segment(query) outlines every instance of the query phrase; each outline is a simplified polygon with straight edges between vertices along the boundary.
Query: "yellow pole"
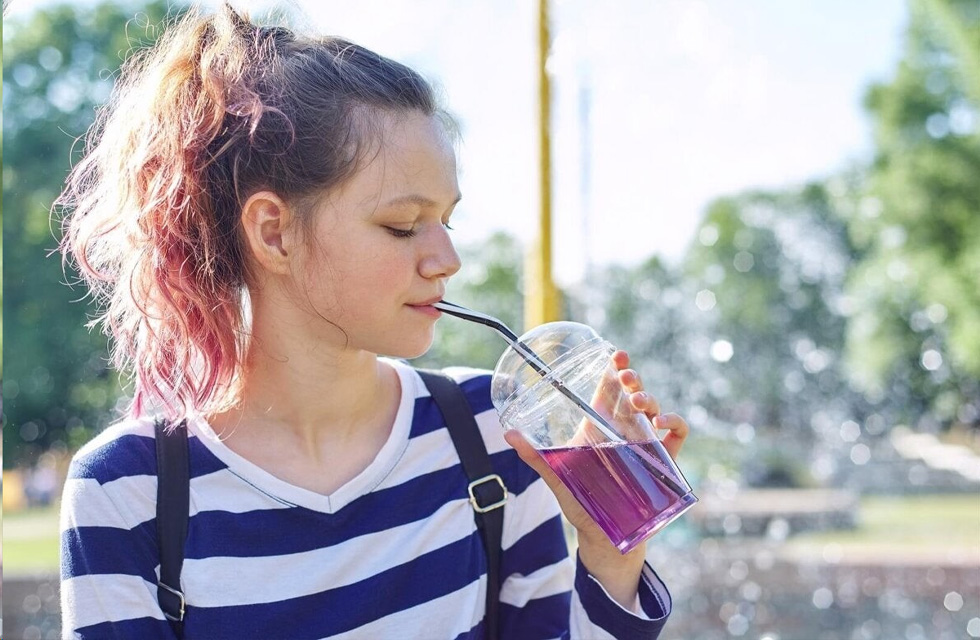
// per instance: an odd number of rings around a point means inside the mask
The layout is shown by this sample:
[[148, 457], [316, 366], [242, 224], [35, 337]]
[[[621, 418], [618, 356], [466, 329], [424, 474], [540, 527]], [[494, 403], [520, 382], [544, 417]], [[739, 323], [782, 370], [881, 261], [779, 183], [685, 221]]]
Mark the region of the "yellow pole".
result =
[[552, 278], [551, 171], [551, 106], [550, 83], [546, 67], [550, 46], [548, 0], [538, 0], [538, 69], [539, 101], [539, 181], [540, 203], [538, 236], [528, 255], [526, 266], [525, 293], [525, 330], [560, 318], [558, 293]]

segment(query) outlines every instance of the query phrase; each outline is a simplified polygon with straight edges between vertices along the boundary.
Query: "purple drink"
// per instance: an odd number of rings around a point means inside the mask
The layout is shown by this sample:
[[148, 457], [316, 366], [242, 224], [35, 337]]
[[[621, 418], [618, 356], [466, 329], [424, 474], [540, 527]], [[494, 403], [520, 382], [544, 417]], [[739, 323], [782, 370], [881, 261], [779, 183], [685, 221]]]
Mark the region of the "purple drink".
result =
[[691, 492], [679, 495], [674, 488], [683, 487], [686, 483], [678, 483], [669, 467], [659, 458], [655, 441], [636, 442], [607, 442], [595, 445], [543, 449], [538, 451], [588, 513], [622, 553], [626, 553], [695, 503], [696, 499]]

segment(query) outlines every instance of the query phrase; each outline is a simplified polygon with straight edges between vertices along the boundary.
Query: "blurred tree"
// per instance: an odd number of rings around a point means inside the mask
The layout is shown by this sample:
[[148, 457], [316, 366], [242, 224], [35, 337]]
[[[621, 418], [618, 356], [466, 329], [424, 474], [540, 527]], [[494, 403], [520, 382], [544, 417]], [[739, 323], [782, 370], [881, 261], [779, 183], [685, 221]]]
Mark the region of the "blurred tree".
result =
[[794, 435], [788, 442], [804, 448], [824, 425], [838, 424], [859, 409], [862, 399], [849, 389], [840, 368], [846, 317], [841, 290], [854, 253], [832, 197], [823, 185], [811, 184], [799, 190], [776, 193], [750, 193], [713, 202], [685, 263], [686, 272], [697, 284], [696, 306], [712, 321], [708, 335], [712, 335], [710, 353], [723, 379], [711, 382], [713, 402], [708, 405], [713, 414], [735, 424], [749, 424], [756, 431], [776, 436]]
[[[3, 249], [2, 242], [0, 242], [0, 309], [2, 309], [3, 276]], [[1, 357], [3, 352], [3, 314], [0, 310], [0, 355]], [[3, 140], [2, 129], [0, 129], [0, 167], [2, 167], [2, 142]], [[2, 200], [0, 200], [0, 229], [2, 229], [3, 214], [2, 213]], [[3, 358], [0, 357], [0, 380], [2, 382], [3, 364]], [[2, 411], [2, 389], [0, 389], [0, 411]], [[0, 50], [0, 63], [2, 63], [2, 50]], [[0, 116], [0, 123], [2, 123], [2, 116]], [[6, 2], [3, 9], [6, 11]], [[2, 455], [2, 449], [0, 449], [0, 455]]]
[[826, 187], [814, 183], [799, 190], [776, 193], [755, 193], [719, 200], [712, 205], [687, 262], [688, 273], [703, 284], [699, 307], [715, 310], [716, 329], [731, 343], [730, 355], [722, 350], [714, 355], [726, 358], [732, 399], [717, 411], [728, 412], [730, 420], [778, 429], [807, 427], [814, 412], [825, 411], [845, 396], [840, 368], [845, 319], [842, 312], [840, 292], [854, 253]]
[[596, 268], [587, 283], [568, 293], [569, 318], [592, 326], [607, 340], [630, 353], [632, 364], [663, 406], [678, 411], [685, 407], [704, 402], [709, 392], [708, 376], [702, 367], [709, 351], [705, 343], [705, 323], [699, 320], [697, 310], [692, 303], [694, 292], [676, 270], [654, 257], [633, 268], [613, 265]]
[[848, 328], [848, 357], [856, 382], [873, 397], [902, 405], [900, 420], [932, 422], [933, 428], [954, 423], [980, 424], [980, 177], [980, 4], [973, 0], [913, 0], [903, 58], [892, 81], [872, 87], [865, 102], [875, 122], [876, 154], [860, 203], [848, 224], [852, 237], [865, 254], [846, 286], [855, 307]]
[[59, 6], [33, 13], [29, 20], [5, 21], [3, 51], [3, 197], [7, 215], [2, 218], [5, 251], [5, 329], [17, 339], [7, 342], [4, 354], [4, 467], [31, 460], [44, 447], [70, 447], [87, 439], [114, 404], [119, 388], [117, 377], [107, 366], [106, 338], [85, 329], [89, 307], [78, 301], [86, 295], [82, 288], [69, 289], [63, 282], [76, 280], [74, 273], [64, 271], [58, 255], [50, 255], [57, 245], [48, 210], [60, 190], [72, 157], [80, 151], [77, 139], [84, 134], [94, 116], [94, 108], [108, 97], [114, 77], [127, 52], [150, 43], [158, 35], [149, 25], [160, 25], [171, 3], [158, 0], [143, 7], [133, 20], [134, 9], [106, 3], [93, 7]]

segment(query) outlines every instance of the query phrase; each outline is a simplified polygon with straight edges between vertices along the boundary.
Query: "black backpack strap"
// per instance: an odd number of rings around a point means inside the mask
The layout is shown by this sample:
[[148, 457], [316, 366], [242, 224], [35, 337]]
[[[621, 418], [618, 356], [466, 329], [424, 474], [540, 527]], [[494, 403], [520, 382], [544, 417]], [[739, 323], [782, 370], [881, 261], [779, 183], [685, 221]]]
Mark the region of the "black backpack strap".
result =
[[500, 570], [503, 522], [503, 507], [507, 499], [507, 490], [501, 477], [493, 472], [490, 459], [471, 408], [462, 390], [454, 380], [440, 373], [419, 370], [419, 373], [442, 414], [469, 481], [468, 490], [477, 526], [486, 549], [488, 569], [487, 578], [486, 633], [487, 640], [497, 640], [499, 636], [499, 595], [501, 584]]
[[184, 557], [184, 547], [187, 537], [189, 513], [189, 447], [185, 421], [171, 430], [166, 421], [159, 419], [155, 424], [157, 471], [157, 504], [156, 515], [157, 541], [160, 554], [160, 578], [157, 591], [158, 601], [178, 639], [183, 637], [183, 623], [185, 611], [185, 599], [180, 586], [180, 578]]

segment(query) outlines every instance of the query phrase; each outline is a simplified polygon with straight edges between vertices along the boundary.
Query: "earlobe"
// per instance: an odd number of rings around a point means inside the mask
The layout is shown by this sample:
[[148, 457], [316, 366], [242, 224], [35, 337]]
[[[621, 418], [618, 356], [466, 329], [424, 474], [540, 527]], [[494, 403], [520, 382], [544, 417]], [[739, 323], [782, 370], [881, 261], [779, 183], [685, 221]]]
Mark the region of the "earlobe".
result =
[[277, 195], [268, 191], [261, 191], [249, 197], [241, 210], [241, 223], [252, 257], [259, 266], [273, 273], [280, 274], [288, 273], [291, 244], [290, 240], [291, 208]]

